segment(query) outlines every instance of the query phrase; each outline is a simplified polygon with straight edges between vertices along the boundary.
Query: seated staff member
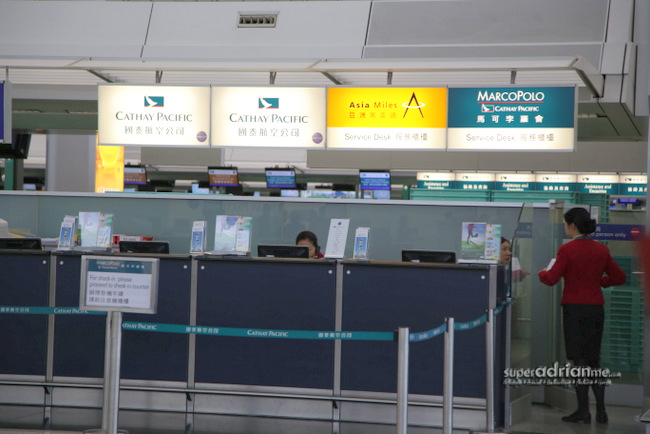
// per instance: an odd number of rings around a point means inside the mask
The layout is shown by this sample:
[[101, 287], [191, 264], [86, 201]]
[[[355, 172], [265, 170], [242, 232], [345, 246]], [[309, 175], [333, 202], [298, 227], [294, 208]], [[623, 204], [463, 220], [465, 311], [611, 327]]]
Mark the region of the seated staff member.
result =
[[501, 236], [500, 258], [499, 265], [509, 265], [512, 260], [511, 269], [512, 281], [519, 282], [523, 280], [529, 273], [524, 269], [521, 266], [518, 259], [512, 257], [511, 242], [507, 239]]
[[317, 236], [311, 231], [306, 230], [299, 233], [296, 238], [296, 245], [303, 245], [309, 247], [309, 258], [314, 259], [323, 258], [324, 256], [320, 251], [320, 247], [318, 244]]

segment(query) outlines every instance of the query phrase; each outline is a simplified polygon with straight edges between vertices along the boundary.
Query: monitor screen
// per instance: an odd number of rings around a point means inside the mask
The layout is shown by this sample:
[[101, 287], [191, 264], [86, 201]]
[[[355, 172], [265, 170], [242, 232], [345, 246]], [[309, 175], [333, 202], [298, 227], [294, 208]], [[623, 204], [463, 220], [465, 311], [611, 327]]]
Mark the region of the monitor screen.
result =
[[169, 254], [169, 242], [165, 241], [120, 241], [119, 246], [120, 252], [125, 253], [146, 253]]
[[238, 174], [238, 169], [235, 167], [209, 167], [208, 170], [209, 185], [219, 187], [234, 187], [239, 185]]
[[359, 175], [360, 190], [390, 190], [391, 186], [391, 180], [390, 171], [384, 170], [360, 170]]
[[42, 250], [42, 243], [40, 238], [0, 238], [0, 249], [15, 249], [38, 250]]
[[263, 257], [288, 258], [309, 258], [309, 246], [287, 245], [268, 245], [260, 244], [258, 247], [258, 256]]
[[294, 169], [265, 169], [267, 188], [296, 189], [296, 175]]
[[454, 251], [440, 251], [418, 250], [402, 250], [402, 262], [427, 263], [456, 263], [456, 255]]
[[124, 166], [124, 185], [147, 185], [147, 175], [145, 167], [137, 166]]
[[31, 140], [31, 134], [12, 133], [12, 143], [0, 143], [0, 158], [26, 159], [28, 157]]

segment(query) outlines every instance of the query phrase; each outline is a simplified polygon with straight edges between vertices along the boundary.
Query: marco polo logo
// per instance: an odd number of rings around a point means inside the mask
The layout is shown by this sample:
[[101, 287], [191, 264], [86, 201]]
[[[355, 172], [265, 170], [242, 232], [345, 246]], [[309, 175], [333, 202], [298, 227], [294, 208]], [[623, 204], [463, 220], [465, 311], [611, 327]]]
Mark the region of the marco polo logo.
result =
[[544, 92], [538, 91], [526, 91], [522, 90], [504, 91], [486, 91], [479, 91], [477, 97], [477, 102], [486, 102], [491, 103], [502, 102], [523, 103], [521, 102], [532, 103], [540, 103], [544, 101], [545, 97]]
[[164, 97], [162, 96], [145, 96], [144, 99], [144, 107], [155, 107], [160, 108], [164, 107]]

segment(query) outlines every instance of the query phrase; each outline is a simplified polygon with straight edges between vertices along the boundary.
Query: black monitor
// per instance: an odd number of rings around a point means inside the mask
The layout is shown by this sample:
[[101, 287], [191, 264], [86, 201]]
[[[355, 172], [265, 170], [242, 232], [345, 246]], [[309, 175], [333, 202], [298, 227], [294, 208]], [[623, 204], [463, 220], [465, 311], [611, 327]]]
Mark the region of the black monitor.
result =
[[209, 186], [220, 187], [235, 187], [239, 186], [238, 171], [237, 167], [209, 167], [208, 172]]
[[26, 159], [28, 156], [31, 139], [31, 134], [14, 133], [12, 136], [12, 143], [0, 143], [0, 158]]
[[119, 248], [121, 253], [134, 253], [165, 254], [169, 254], [169, 241], [119, 241]]
[[284, 169], [278, 168], [266, 168], [265, 171], [267, 188], [293, 189], [297, 189], [296, 178], [296, 174], [294, 169], [288, 168]]
[[402, 262], [427, 263], [456, 263], [456, 255], [454, 251], [441, 251], [419, 250], [402, 250]]
[[124, 166], [124, 185], [147, 185], [147, 174], [145, 166]]
[[309, 247], [300, 245], [280, 245], [260, 244], [258, 247], [258, 256], [263, 257], [288, 258], [309, 258]]
[[12, 249], [35, 250], [42, 250], [42, 243], [40, 238], [0, 238], [0, 249]]
[[391, 190], [391, 175], [389, 170], [359, 170], [359, 180], [360, 190]]

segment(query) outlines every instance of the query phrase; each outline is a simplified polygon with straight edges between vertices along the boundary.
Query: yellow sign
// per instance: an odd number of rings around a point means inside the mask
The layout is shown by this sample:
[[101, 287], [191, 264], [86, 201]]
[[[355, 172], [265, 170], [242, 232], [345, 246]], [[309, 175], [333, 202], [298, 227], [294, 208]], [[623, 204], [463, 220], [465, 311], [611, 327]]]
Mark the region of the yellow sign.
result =
[[124, 146], [102, 146], [96, 145], [95, 189], [95, 192], [103, 193], [113, 191], [123, 191], [124, 173]]
[[446, 145], [447, 107], [447, 88], [329, 88], [327, 113], [328, 131], [327, 144], [328, 148], [417, 149], [444, 149]]

